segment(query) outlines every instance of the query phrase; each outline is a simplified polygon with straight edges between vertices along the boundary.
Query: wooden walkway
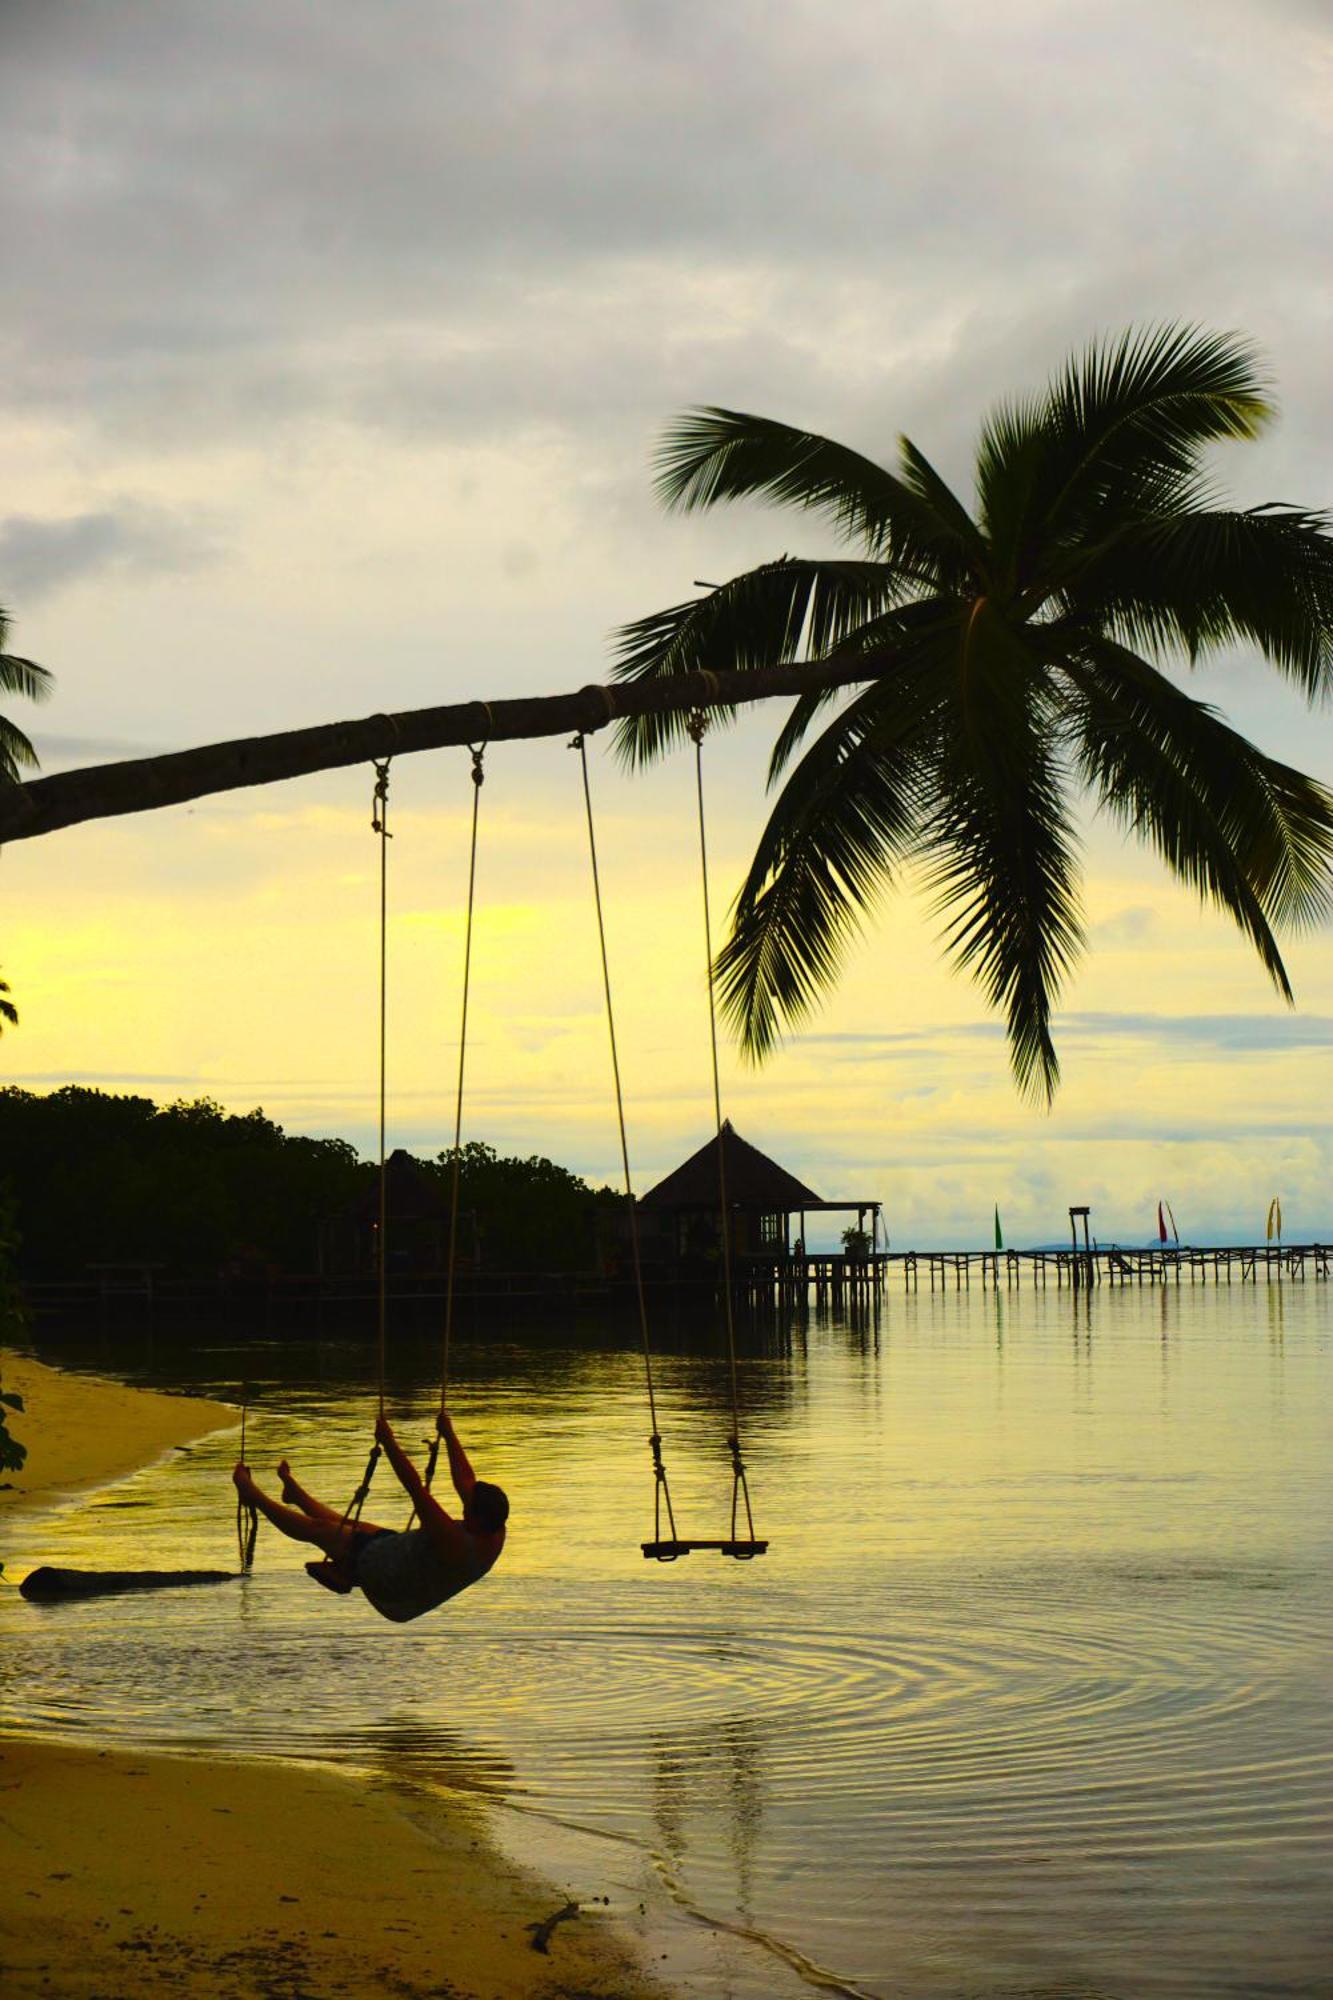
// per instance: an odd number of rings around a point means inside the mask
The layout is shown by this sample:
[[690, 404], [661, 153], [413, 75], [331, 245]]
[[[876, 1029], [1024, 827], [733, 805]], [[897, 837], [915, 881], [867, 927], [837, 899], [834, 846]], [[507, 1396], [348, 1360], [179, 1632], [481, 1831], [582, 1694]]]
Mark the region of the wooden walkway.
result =
[[1095, 1285], [1132, 1286], [1297, 1282], [1330, 1279], [1333, 1245], [1313, 1244], [1129, 1248], [1111, 1245], [1083, 1249], [919, 1251], [882, 1252], [868, 1259], [812, 1255], [780, 1261], [747, 1260], [743, 1280], [749, 1293], [839, 1303], [901, 1285], [904, 1291], [1032, 1288], [1079, 1289]]
[[[1081, 1290], [1096, 1286], [1217, 1285], [1328, 1281], [1333, 1263], [1333, 1245], [1317, 1244], [1131, 1249], [1099, 1245], [1088, 1250], [894, 1251], [856, 1259], [840, 1254], [744, 1259], [734, 1270], [737, 1302], [764, 1320], [788, 1309], [878, 1310], [886, 1292], [901, 1287], [906, 1293], [1030, 1288]], [[375, 1289], [372, 1280], [287, 1276], [247, 1285], [166, 1274], [152, 1266], [106, 1267], [76, 1280], [25, 1284], [25, 1303], [43, 1318], [158, 1317], [325, 1331], [363, 1323], [374, 1313]], [[626, 1308], [633, 1298], [627, 1282], [573, 1273], [486, 1273], [461, 1276], [456, 1295], [461, 1324], [546, 1314], [565, 1318]], [[402, 1329], [435, 1327], [444, 1305], [444, 1278], [435, 1272], [415, 1277], [396, 1274], [388, 1289], [394, 1321]], [[648, 1281], [650, 1300], [683, 1304], [717, 1297], [717, 1279], [674, 1280], [659, 1276]]]
[[1014, 1251], [956, 1253], [908, 1252], [886, 1258], [887, 1265], [901, 1264], [904, 1289], [920, 1289], [924, 1279], [930, 1289], [967, 1289], [975, 1278], [984, 1287], [1017, 1288], [1027, 1282], [1036, 1288], [1079, 1288], [1103, 1284], [1123, 1286], [1294, 1282], [1329, 1279], [1333, 1246], [1319, 1244], [1129, 1248], [1111, 1245], [1084, 1250]]

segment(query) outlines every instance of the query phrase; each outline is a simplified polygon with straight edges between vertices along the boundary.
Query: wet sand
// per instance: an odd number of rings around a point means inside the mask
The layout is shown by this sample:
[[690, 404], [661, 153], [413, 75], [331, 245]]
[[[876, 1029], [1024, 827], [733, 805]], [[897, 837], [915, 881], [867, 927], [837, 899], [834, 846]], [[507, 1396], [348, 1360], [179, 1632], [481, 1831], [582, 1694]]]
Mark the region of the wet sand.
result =
[[9, 1350], [0, 1350], [0, 1389], [23, 1396], [25, 1410], [7, 1412], [10, 1434], [29, 1449], [23, 1469], [0, 1477], [0, 1514], [48, 1504], [67, 1494], [109, 1483], [208, 1433], [239, 1423], [239, 1411], [217, 1402], [130, 1387], [93, 1376], [69, 1374]]
[[[604, 1913], [585, 1909], [550, 1928], [546, 1954], [533, 1949], [532, 1930], [567, 1904], [565, 1891], [515, 1867], [489, 1838], [485, 1807], [462, 1798], [415, 1814], [410, 1792], [306, 1768], [67, 1747], [11, 1738], [0, 1747], [0, 1984], [9, 2000], [46, 1996], [182, 1995], [188, 2000], [277, 1995], [365, 2000], [391, 1993], [410, 2000], [632, 2000], [658, 1993]], [[114, 1478], [236, 1418], [228, 1407], [69, 1375], [7, 1353], [0, 1383], [26, 1397], [11, 1431], [31, 1448], [29, 1461], [0, 1506], [27, 1509]]]
[[488, 1839], [483, 1808], [462, 1802], [431, 1814], [429, 1832], [411, 1821], [391, 1794], [306, 1769], [103, 1752], [10, 1741], [0, 1754], [0, 1977], [7, 1997], [172, 1994], [215, 2000], [220, 1996], [401, 1996], [401, 2000], [556, 2000], [556, 1996], [645, 1996], [654, 1991], [606, 1924], [585, 1913], [554, 1926], [545, 1956], [533, 1949], [530, 1928], [565, 1906], [565, 1894], [502, 1861]]

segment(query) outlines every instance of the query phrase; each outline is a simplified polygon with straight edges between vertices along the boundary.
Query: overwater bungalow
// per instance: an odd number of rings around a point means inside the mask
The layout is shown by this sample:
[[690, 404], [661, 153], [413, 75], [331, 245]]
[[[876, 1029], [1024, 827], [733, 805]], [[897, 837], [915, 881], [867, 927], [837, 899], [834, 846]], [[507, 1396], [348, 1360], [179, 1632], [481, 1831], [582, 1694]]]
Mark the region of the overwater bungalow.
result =
[[738, 1271], [755, 1264], [785, 1265], [805, 1259], [808, 1218], [836, 1213], [855, 1218], [855, 1228], [868, 1254], [879, 1240], [880, 1201], [866, 1196], [826, 1199], [740, 1135], [727, 1120], [719, 1138], [715, 1135], [642, 1197], [638, 1205], [640, 1237], [645, 1269], [657, 1277], [699, 1277], [714, 1274], [721, 1255], [720, 1182], [724, 1173], [732, 1260]]

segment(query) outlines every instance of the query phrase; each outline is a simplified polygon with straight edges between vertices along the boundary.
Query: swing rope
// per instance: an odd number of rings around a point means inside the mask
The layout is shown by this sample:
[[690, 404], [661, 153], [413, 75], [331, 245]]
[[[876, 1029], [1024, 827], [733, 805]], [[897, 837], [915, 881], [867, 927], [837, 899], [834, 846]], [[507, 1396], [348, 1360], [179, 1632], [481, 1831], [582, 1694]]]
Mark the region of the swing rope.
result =
[[384, 1416], [387, 1342], [387, 1193], [386, 1107], [387, 1047], [387, 863], [389, 834], [388, 816], [389, 760], [375, 763], [376, 780], [372, 808], [372, 828], [380, 842], [379, 899], [379, 1013], [378, 1086], [379, 1191], [377, 1277], [377, 1362], [379, 1415]]
[[695, 765], [706, 960], [706, 970], [714, 1105], [718, 1161], [724, 1308], [728, 1347], [733, 1430], [727, 1440], [732, 1463], [731, 1540], [733, 1554], [743, 1554], [743, 1545], [737, 1542], [738, 1510], [743, 1503], [752, 1555], [756, 1552], [754, 1523], [740, 1441], [741, 1423], [733, 1290], [731, 1218], [727, 1187], [716, 1012], [702, 751], [708, 720], [706, 711], [694, 710], [688, 718], [688, 732], [695, 747]]
[[[258, 1533], [259, 1512], [253, 1503], [245, 1500], [238, 1491], [236, 1517], [236, 1525], [239, 1565], [242, 1575], [249, 1573], [253, 1566]], [[241, 1427], [239, 1462], [245, 1465], [248, 1409], [251, 1396], [251, 1386], [247, 1381], [242, 1384]]]
[[[379, 1008], [378, 1039], [379, 1074], [378, 1105], [379, 1169], [377, 1247], [377, 1396], [379, 1417], [385, 1415], [387, 1340], [387, 1228], [388, 1218], [386, 1124], [387, 1072], [387, 914], [388, 843], [392, 836], [388, 825], [389, 759], [374, 762], [375, 778], [371, 824], [380, 844], [379, 889]], [[342, 1517], [341, 1529], [358, 1524], [382, 1452], [378, 1440], [372, 1445], [362, 1477]], [[339, 1570], [334, 1558], [327, 1555], [321, 1563], [306, 1565], [312, 1574], [333, 1577]]]
[[[473, 929], [480, 797], [485, 778], [484, 763], [486, 743], [469, 745], [472, 762], [471, 778], [473, 786], [463, 965], [462, 994], [453, 1145], [451, 1160], [451, 1186], [439, 1411], [443, 1415], [447, 1406], [452, 1331], [454, 1323], [461, 1168], [461, 1141]], [[437, 1467], [441, 1440], [438, 1428], [430, 1441], [423, 1481], [429, 1492]], [[414, 1508], [408, 1524], [416, 1517]]]
[[676, 1544], [677, 1536], [657, 1412], [638, 1225], [629, 1160], [623, 1098], [596, 841], [585, 737], [580, 733], [568, 746], [579, 751], [613, 1079], [630, 1237], [632, 1265], [642, 1341], [651, 1427], [650, 1445], [654, 1469], [654, 1544], [661, 1544], [662, 1513], [665, 1508], [670, 1544]]

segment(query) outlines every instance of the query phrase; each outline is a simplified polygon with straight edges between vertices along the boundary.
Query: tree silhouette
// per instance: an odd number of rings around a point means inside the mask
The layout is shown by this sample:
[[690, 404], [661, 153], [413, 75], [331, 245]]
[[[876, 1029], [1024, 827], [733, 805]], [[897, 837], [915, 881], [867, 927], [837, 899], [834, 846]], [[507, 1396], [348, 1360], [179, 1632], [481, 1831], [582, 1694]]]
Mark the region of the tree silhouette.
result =
[[[1069, 362], [1041, 397], [1002, 405], [982, 426], [972, 514], [910, 440], [901, 439], [896, 472], [817, 434], [715, 406], [685, 413], [664, 436], [657, 485], [667, 506], [687, 511], [752, 496], [793, 506], [833, 524], [855, 547], [848, 560], [780, 558], [623, 629], [616, 677], [633, 681], [810, 659], [860, 659], [873, 677], [805, 747], [813, 724], [839, 692], [820, 690], [798, 698], [771, 754], [770, 785], [787, 773], [741, 890], [716, 968], [723, 1005], [757, 1059], [834, 984], [846, 945], [880, 894], [908, 867], [919, 868], [933, 893], [947, 951], [1004, 1014], [1018, 1084], [1048, 1102], [1059, 1082], [1051, 1010], [1083, 943], [1075, 801], [1086, 794], [1241, 927], [1283, 997], [1292, 997], [1274, 929], [1314, 924], [1333, 905], [1333, 795], [1313, 779], [1267, 756], [1162, 672], [1153, 655], [1191, 663], [1235, 641], [1251, 644], [1314, 705], [1333, 688], [1333, 541], [1326, 516], [1280, 504], [1240, 510], [1217, 505], [1202, 459], [1216, 442], [1254, 438], [1273, 410], [1253, 352], [1240, 338], [1171, 326], [1095, 344]], [[684, 717], [659, 713], [619, 724], [620, 754], [642, 764], [682, 736]]]
[[[45, 700], [51, 692], [53, 679], [48, 670], [28, 659], [4, 651], [8, 636], [9, 618], [4, 610], [0, 609], [0, 693], [9, 694], [15, 693], [33, 700]], [[30, 740], [16, 725], [0, 714], [0, 784], [21, 782], [21, 770], [35, 768], [39, 762]]]

